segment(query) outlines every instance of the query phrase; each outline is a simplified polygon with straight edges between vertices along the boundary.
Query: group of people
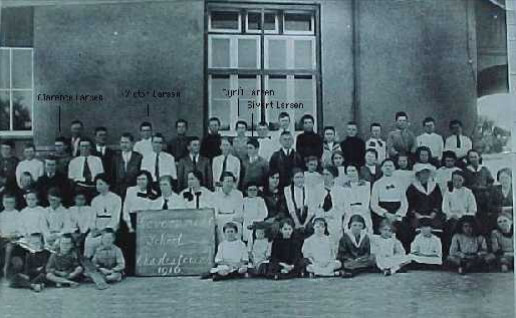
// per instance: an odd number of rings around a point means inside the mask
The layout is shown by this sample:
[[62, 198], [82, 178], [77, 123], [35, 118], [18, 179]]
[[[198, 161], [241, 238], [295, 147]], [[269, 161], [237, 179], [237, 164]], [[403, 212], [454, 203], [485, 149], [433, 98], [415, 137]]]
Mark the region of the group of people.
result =
[[236, 137], [224, 137], [219, 133], [220, 119], [209, 118], [208, 134], [202, 138], [188, 135], [188, 121], [176, 121], [176, 136], [168, 141], [147, 122], [140, 124], [140, 140], [136, 141], [131, 133], [121, 134], [118, 152], [107, 145], [108, 129], [100, 126], [94, 129], [94, 141], [85, 136], [83, 123], [75, 120], [71, 125], [71, 138], [56, 137], [53, 152], [42, 159], [37, 158], [35, 145], [25, 144], [21, 162], [14, 155], [14, 144], [7, 140], [1, 141], [0, 158], [0, 247], [2, 251], [3, 273], [13, 287], [29, 287], [39, 292], [46, 283], [75, 286], [80, 277], [87, 277], [104, 289], [106, 282], [120, 281], [124, 275], [135, 274], [136, 212], [150, 210], [213, 208], [216, 225], [217, 253], [212, 271], [205, 276], [220, 279], [252, 275], [278, 279], [302, 276], [335, 276], [350, 277], [362, 271], [379, 270], [388, 276], [409, 265], [415, 268], [434, 268], [446, 264], [462, 273], [475, 270], [513, 269], [512, 216], [512, 172], [508, 167], [498, 171], [495, 181], [489, 169], [482, 165], [481, 153], [472, 148], [471, 139], [462, 133], [462, 123], [456, 119], [450, 122], [451, 136], [444, 138], [435, 132], [435, 120], [429, 116], [423, 122], [424, 133], [416, 137], [410, 129], [407, 113], [397, 112], [395, 118], [396, 129], [388, 133], [387, 140], [382, 139], [382, 125], [371, 123], [369, 140], [359, 138], [357, 122], [348, 122], [345, 138], [338, 142], [335, 127], [325, 126], [320, 134], [314, 131], [315, 121], [309, 113], [301, 118], [303, 132], [294, 131], [289, 113], [281, 113], [278, 119], [279, 129], [270, 131], [267, 122], [259, 122], [256, 137], [248, 137], [249, 125], [241, 119], [235, 123]]

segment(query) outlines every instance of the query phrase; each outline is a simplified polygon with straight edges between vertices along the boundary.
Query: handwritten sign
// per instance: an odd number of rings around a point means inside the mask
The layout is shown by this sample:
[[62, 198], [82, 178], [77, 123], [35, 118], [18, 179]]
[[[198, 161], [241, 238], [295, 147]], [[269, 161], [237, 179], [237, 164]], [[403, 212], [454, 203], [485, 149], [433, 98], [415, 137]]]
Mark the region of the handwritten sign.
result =
[[200, 275], [209, 271], [213, 263], [215, 248], [215, 232], [214, 213], [213, 209], [179, 209], [177, 210], [147, 211], [139, 212], [137, 216], [137, 242], [136, 275], [141, 276], [189, 276]]

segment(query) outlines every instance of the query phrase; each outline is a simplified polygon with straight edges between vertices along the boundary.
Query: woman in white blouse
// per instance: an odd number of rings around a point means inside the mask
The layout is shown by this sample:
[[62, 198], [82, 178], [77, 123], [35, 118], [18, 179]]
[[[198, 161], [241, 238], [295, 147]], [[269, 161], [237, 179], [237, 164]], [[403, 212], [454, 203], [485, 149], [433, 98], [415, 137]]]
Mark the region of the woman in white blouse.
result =
[[288, 212], [290, 217], [294, 222], [296, 233], [297, 234], [304, 238], [312, 234], [313, 231], [310, 222], [314, 216], [314, 211], [313, 207], [309, 207], [311, 193], [314, 189], [309, 189], [304, 183], [304, 172], [298, 168], [294, 168], [292, 174], [292, 183], [284, 188], [284, 194], [286, 201]]
[[201, 186], [201, 182], [203, 179], [202, 173], [196, 170], [188, 173], [187, 178], [188, 188], [184, 189], [179, 195], [183, 202], [183, 208], [195, 209], [212, 208], [214, 207], [213, 198], [213, 193], [206, 188]]
[[88, 258], [92, 257], [96, 248], [100, 245], [101, 231], [107, 228], [111, 228], [115, 231], [118, 229], [120, 221], [120, 216], [122, 208], [122, 201], [120, 197], [114, 193], [110, 191], [110, 185], [107, 174], [101, 173], [96, 176], [94, 181], [98, 195], [91, 201], [91, 206], [95, 213], [94, 227], [86, 237], [85, 244], [84, 256]]
[[238, 231], [238, 235], [240, 238], [242, 234], [243, 212], [243, 195], [239, 190], [235, 189], [236, 178], [231, 172], [227, 171], [222, 173], [221, 177], [222, 185], [221, 191], [215, 192], [213, 196], [213, 202], [211, 203], [215, 210], [215, 216], [217, 227], [217, 238], [220, 243], [223, 239], [223, 228], [226, 223], [231, 222], [237, 223]]
[[408, 203], [406, 195], [406, 188], [404, 182], [394, 175], [395, 165], [393, 159], [385, 159], [381, 165], [383, 176], [373, 184], [371, 196], [371, 209], [374, 213], [373, 218], [374, 229], [378, 229], [378, 226], [383, 219], [387, 219], [396, 229], [396, 236], [408, 251], [410, 244], [410, 239], [411, 235], [409, 226], [405, 218], [408, 208]]
[[151, 185], [152, 181], [152, 175], [147, 170], [141, 170], [136, 177], [136, 186], [129, 187], [126, 192], [123, 208], [123, 220], [125, 223], [129, 232], [133, 233], [136, 225], [136, 213], [134, 212], [148, 210], [152, 209], [153, 203], [157, 196]]
[[124, 253], [126, 261], [126, 274], [130, 275], [134, 275], [136, 244], [136, 235], [134, 234], [136, 226], [136, 220], [137, 212], [140, 211], [151, 210], [157, 195], [152, 189], [152, 176], [149, 171], [141, 170], [136, 177], [136, 186], [129, 187], [126, 192], [123, 208], [122, 218], [127, 228], [127, 231], [123, 231], [120, 238], [120, 247]]
[[373, 234], [373, 230], [370, 207], [370, 194], [371, 188], [370, 183], [360, 178], [359, 169], [355, 164], [349, 164], [346, 168], [346, 173], [349, 181], [345, 183], [344, 188], [346, 191], [346, 200], [344, 224], [347, 228], [350, 218], [354, 215], [359, 215], [363, 217], [365, 222], [365, 228], [369, 234]]

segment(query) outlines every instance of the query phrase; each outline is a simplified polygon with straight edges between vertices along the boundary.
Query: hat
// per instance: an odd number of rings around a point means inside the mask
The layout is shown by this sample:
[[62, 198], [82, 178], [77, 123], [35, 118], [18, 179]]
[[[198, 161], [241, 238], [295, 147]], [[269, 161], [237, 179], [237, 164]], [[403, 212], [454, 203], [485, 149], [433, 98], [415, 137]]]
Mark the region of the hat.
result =
[[425, 170], [427, 170], [433, 173], [437, 170], [436, 169], [433, 165], [426, 163], [427, 164], [420, 163], [416, 163], [413, 167], [413, 171], [417, 174]]

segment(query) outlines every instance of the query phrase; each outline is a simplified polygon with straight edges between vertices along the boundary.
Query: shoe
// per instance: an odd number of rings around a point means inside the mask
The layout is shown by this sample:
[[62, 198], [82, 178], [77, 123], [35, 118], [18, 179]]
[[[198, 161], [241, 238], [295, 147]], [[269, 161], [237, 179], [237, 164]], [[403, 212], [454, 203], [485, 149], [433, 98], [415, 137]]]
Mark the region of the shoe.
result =
[[505, 273], [509, 271], [509, 269], [507, 265], [506, 264], [502, 264], [504, 265], [501, 265], [501, 272]]
[[459, 267], [457, 271], [460, 275], [465, 275], [465, 271], [463, 267]]
[[383, 272], [384, 276], [390, 276], [391, 274], [391, 273], [390, 269], [385, 269]]
[[279, 275], [277, 274], [275, 275], [274, 275], [273, 279], [275, 280], [279, 280]]
[[341, 278], [350, 278], [354, 277], [354, 274], [352, 272], [344, 271], [343, 271], [341, 276], [343, 277]]
[[250, 278], [251, 277], [249, 273], [246, 272], [244, 275], [244, 278]]
[[315, 279], [315, 274], [313, 273], [309, 273], [309, 278], [313, 279], [314, 277]]

